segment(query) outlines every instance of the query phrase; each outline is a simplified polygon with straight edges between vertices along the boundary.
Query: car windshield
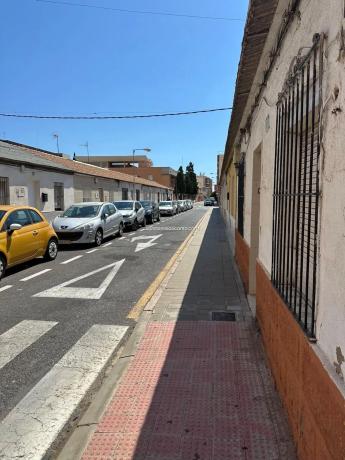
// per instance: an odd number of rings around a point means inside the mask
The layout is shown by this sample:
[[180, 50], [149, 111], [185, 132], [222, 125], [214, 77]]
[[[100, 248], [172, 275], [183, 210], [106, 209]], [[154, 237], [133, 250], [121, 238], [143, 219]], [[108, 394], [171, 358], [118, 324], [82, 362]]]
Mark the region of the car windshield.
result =
[[6, 213], [5, 211], [0, 210], [0, 221]]
[[120, 201], [118, 202], [114, 202], [115, 205], [117, 209], [122, 210], [132, 210], [133, 208], [133, 202], [130, 202]]
[[151, 202], [149, 201], [140, 201], [141, 204], [144, 208], [149, 207], [151, 206]]
[[92, 218], [97, 216], [99, 212], [100, 208], [100, 205], [74, 205], [70, 207], [62, 214], [62, 217], [75, 218]]
[[172, 206], [172, 202], [163, 201], [158, 204], [161, 206]]

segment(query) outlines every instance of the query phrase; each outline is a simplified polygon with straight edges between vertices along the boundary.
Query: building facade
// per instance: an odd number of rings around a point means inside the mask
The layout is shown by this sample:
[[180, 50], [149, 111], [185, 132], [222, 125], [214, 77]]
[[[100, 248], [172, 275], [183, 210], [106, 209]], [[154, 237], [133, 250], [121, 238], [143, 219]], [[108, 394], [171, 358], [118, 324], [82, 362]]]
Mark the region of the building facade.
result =
[[344, 457], [345, 447], [345, 283], [345, 241], [344, 237], [345, 181], [345, 158], [343, 150], [345, 141], [345, 89], [344, 0], [311, 2], [307, 0], [269, 0], [265, 2], [251, 0], [249, 8], [221, 177], [222, 190], [221, 199], [222, 213], [234, 236], [236, 258], [248, 293], [256, 296], [256, 315], [275, 381], [287, 411], [300, 458], [340, 459]]
[[35, 207], [44, 212], [62, 211], [75, 202], [98, 201], [109, 201], [125, 199], [150, 200], [158, 201], [172, 198], [173, 190], [156, 182], [79, 162], [45, 151], [13, 142], [0, 141], [0, 204], [7, 204], [30, 205]]
[[174, 190], [176, 185], [176, 181], [177, 171], [169, 167], [142, 167], [130, 167], [124, 168], [121, 172], [154, 181]]
[[152, 161], [145, 155], [122, 155], [92, 156], [88, 155], [86, 156], [76, 156], [75, 160], [85, 163], [109, 169], [118, 169], [136, 167], [144, 168], [152, 166]]
[[208, 177], [203, 174], [197, 176], [198, 192], [196, 199], [197, 201], [201, 201], [205, 198], [209, 197], [211, 195], [213, 186], [212, 179]]

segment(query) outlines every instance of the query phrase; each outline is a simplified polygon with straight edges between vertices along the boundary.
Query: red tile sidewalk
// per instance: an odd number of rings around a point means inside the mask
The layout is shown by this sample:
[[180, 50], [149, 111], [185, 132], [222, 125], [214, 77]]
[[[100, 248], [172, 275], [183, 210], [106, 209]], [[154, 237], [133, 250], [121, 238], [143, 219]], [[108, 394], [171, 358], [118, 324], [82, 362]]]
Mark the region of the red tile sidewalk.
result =
[[[251, 314], [225, 234], [225, 227], [218, 210], [213, 210], [196, 233], [156, 305], [137, 350], [83, 454], [83, 460], [233, 460], [296, 460], [294, 449], [286, 418], [266, 365], [260, 339]], [[210, 321], [212, 311], [228, 311], [235, 310], [238, 322]]]
[[[130, 459], [222, 460], [227, 459], [290, 459], [295, 458], [292, 452], [288, 431], [284, 420], [274, 414], [274, 397], [264, 381], [267, 376], [262, 375], [262, 357], [258, 356], [257, 344], [253, 336], [253, 328], [247, 323], [188, 321], [173, 322], [157, 322], [149, 324], [136, 354], [83, 455], [83, 460]], [[281, 425], [275, 427], [275, 421]]]

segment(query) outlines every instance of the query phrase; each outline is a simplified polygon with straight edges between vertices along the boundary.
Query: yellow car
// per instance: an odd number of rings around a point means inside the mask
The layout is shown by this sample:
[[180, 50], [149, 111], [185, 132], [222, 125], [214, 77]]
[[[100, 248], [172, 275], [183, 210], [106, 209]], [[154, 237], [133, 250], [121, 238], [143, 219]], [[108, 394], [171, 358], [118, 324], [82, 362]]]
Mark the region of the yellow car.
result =
[[55, 260], [58, 250], [58, 240], [55, 232], [44, 216], [36, 209], [28, 206], [4, 206], [0, 205], [0, 280], [7, 268], [28, 261], [37, 257], [43, 256], [46, 260]]

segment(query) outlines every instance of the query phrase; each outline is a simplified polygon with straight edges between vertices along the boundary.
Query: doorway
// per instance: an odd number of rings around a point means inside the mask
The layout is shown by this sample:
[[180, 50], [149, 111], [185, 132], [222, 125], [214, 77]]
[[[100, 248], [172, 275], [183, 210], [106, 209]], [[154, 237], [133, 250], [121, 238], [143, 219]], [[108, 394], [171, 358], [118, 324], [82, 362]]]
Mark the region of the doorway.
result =
[[54, 182], [54, 207], [55, 211], [63, 211], [64, 209], [64, 187], [63, 183]]
[[256, 291], [256, 263], [259, 251], [260, 229], [260, 197], [261, 175], [261, 145], [253, 152], [253, 162], [252, 185], [252, 195], [251, 218], [250, 248], [249, 267], [249, 294], [255, 295]]

